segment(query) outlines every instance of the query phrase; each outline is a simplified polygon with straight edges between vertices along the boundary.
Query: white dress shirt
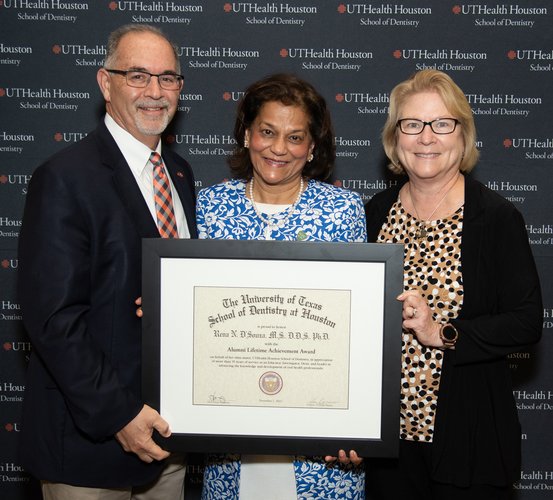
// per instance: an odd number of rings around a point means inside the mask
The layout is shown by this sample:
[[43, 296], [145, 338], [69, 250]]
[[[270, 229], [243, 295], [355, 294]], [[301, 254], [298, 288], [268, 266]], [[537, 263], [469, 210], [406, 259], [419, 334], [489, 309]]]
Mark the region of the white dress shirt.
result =
[[[149, 160], [152, 150], [144, 144], [136, 139], [128, 132], [118, 125], [110, 115], [106, 113], [105, 118], [105, 124], [121, 151], [134, 177], [148, 207], [154, 221], [157, 226], [157, 221], [154, 198], [153, 185], [153, 167]], [[171, 193], [179, 238], [190, 238], [190, 235], [183, 207], [170, 175], [168, 176], [171, 188]], [[161, 150], [161, 141], [159, 141], [155, 151], [163, 157]]]

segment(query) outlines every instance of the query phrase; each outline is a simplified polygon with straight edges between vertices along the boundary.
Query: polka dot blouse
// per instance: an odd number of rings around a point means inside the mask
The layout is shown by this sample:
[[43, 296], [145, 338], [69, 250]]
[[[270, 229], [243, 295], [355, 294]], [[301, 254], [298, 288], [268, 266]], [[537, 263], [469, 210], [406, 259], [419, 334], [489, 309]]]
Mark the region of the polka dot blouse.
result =
[[[462, 305], [463, 287], [460, 256], [460, 247], [463, 223], [463, 206], [447, 218], [431, 221], [420, 221], [405, 211], [399, 198], [390, 209], [386, 223], [381, 228], [377, 241], [381, 243], [397, 243], [405, 245], [404, 258], [404, 290], [417, 289], [426, 300], [433, 313], [434, 320], [443, 324], [457, 317]], [[402, 361], [400, 423], [400, 438], [415, 441], [432, 442], [443, 360], [443, 350], [423, 346], [410, 331], [402, 330]], [[422, 238], [421, 229], [426, 233]]]

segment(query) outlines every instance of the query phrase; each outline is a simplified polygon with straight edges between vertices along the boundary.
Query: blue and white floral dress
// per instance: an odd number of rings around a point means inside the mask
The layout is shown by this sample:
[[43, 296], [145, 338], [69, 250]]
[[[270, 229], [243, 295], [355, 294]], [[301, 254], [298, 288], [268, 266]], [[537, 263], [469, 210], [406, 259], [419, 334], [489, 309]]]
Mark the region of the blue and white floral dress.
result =
[[[222, 239], [255, 240], [263, 239], [350, 242], [366, 242], [366, 232], [364, 208], [359, 194], [314, 180], [310, 181], [291, 214], [286, 211], [274, 214], [262, 214], [264, 218], [270, 220], [270, 226], [261, 220], [250, 201], [246, 196], [246, 183], [241, 180], [233, 180], [200, 190], [197, 205], [197, 222], [199, 239]], [[339, 464], [331, 465], [325, 463], [323, 457], [295, 457], [293, 464], [296, 482], [297, 498], [303, 500], [347, 499], [360, 500], [364, 498], [365, 475], [363, 469]], [[210, 457], [204, 473], [202, 500], [238, 500], [239, 496], [241, 463], [239, 455], [219, 455]]]
[[[251, 202], [245, 195], [246, 183], [241, 180], [232, 180], [225, 183], [215, 185], [201, 190], [198, 195], [197, 206], [197, 225], [200, 239], [275, 240], [299, 240], [349, 242], [366, 242], [366, 234], [364, 208], [359, 194], [351, 191], [318, 181], [310, 180], [306, 189], [299, 200], [292, 214], [288, 217], [287, 211], [272, 215], [264, 214], [274, 222], [269, 228], [260, 220]], [[278, 224], [285, 220], [284, 226]]]

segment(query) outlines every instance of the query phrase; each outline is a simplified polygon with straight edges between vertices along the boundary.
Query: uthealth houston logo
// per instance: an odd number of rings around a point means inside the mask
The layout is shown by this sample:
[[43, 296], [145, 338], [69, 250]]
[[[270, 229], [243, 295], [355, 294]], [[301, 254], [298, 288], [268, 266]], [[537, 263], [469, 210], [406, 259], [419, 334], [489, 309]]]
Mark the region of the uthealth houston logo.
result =
[[105, 56], [107, 53], [106, 47], [102, 45], [98, 45], [90, 46], [82, 44], [54, 44], [51, 49], [54, 54], [59, 55], [74, 55], [78, 56], [93, 55], [100, 55]]
[[76, 10], [85, 11], [89, 9], [88, 2], [82, 2], [58, 0], [0, 0], [0, 7], [20, 9], [30, 9], [37, 10], [35, 9], [48, 10]]
[[503, 141], [504, 148], [508, 149], [512, 148], [525, 150], [524, 158], [528, 160], [548, 160], [553, 159], [553, 138], [540, 139], [534, 138], [520, 138], [514, 137], [512, 138], [505, 138]]
[[553, 139], [551, 138], [544, 139], [530, 138], [517, 138], [513, 137], [504, 139], [503, 144], [505, 148], [528, 148], [549, 149], [553, 149]]
[[18, 268], [18, 259], [4, 258], [4, 259], [0, 260], [0, 269], [7, 270], [14, 270]]
[[454, 5], [452, 8], [452, 12], [456, 15], [462, 14], [465, 15], [477, 15], [481, 16], [486, 15], [547, 15], [548, 11], [547, 7], [524, 7], [517, 5], [495, 5], [493, 8], [487, 5], [477, 4], [469, 4], [467, 5]]
[[223, 100], [226, 101], [237, 102], [244, 96], [245, 92], [243, 91], [225, 91], [222, 95]]
[[317, 14], [319, 9], [315, 6], [301, 6], [286, 2], [282, 3], [272, 2], [264, 2], [260, 4], [256, 2], [228, 2], [223, 5], [223, 10], [227, 13], [263, 14]]
[[62, 142], [71, 143], [76, 142], [86, 137], [87, 133], [79, 132], [56, 132], [53, 136], [53, 140], [57, 142]]
[[535, 49], [530, 49], [516, 50], [512, 49], [507, 52], [507, 58], [511, 60], [519, 60], [542, 61], [549, 61], [553, 60], [553, 49], [549, 50]]
[[356, 3], [338, 4], [337, 10], [339, 14], [374, 15], [384, 14], [387, 15], [431, 15], [433, 10], [429, 7], [412, 7], [401, 4], [379, 4], [377, 5]]
[[[0, 174], [0, 184], [5, 185], [27, 185], [30, 180], [32, 176], [31, 174]], [[0, 224], [1, 226], [2, 219], [0, 216]]]
[[22, 341], [8, 341], [3, 343], [3, 350], [7, 352], [30, 352], [32, 348], [30, 342]]
[[472, 61], [483, 60], [487, 60], [488, 56], [486, 52], [467, 52], [456, 49], [418, 49], [411, 48], [407, 49], [395, 49], [392, 54], [395, 59], [431, 60], [468, 60]]
[[108, 5], [108, 9], [112, 11], [126, 11], [145, 12], [188, 13], [203, 13], [203, 5], [192, 5], [187, 2], [177, 1], [148, 1], [132, 0], [130, 1], [111, 1]]

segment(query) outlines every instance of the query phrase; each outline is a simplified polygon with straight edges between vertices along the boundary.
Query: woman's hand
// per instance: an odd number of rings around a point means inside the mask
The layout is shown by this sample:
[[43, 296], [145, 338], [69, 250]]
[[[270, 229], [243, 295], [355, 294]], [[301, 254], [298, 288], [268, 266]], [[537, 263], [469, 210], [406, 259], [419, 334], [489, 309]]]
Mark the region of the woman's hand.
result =
[[338, 460], [341, 464], [347, 465], [351, 464], [355, 466], [359, 466], [362, 462], [363, 458], [358, 456], [354, 450], [350, 450], [349, 455], [343, 450], [339, 450], [338, 457], [332, 456], [325, 456], [325, 460], [328, 464], [334, 462]]
[[402, 315], [403, 321], [402, 325], [404, 329], [408, 330], [414, 333], [418, 341], [425, 346], [442, 348], [444, 345], [439, 335], [440, 325], [432, 319], [432, 312], [426, 301], [417, 290], [409, 290], [399, 295], [396, 299], [403, 303], [403, 308]]
[[141, 307], [142, 301], [141, 297], [139, 297], [135, 300], [135, 304], [139, 307], [136, 310], [136, 316], [138, 316], [140, 318], [144, 317], [143, 316], [143, 312]]

